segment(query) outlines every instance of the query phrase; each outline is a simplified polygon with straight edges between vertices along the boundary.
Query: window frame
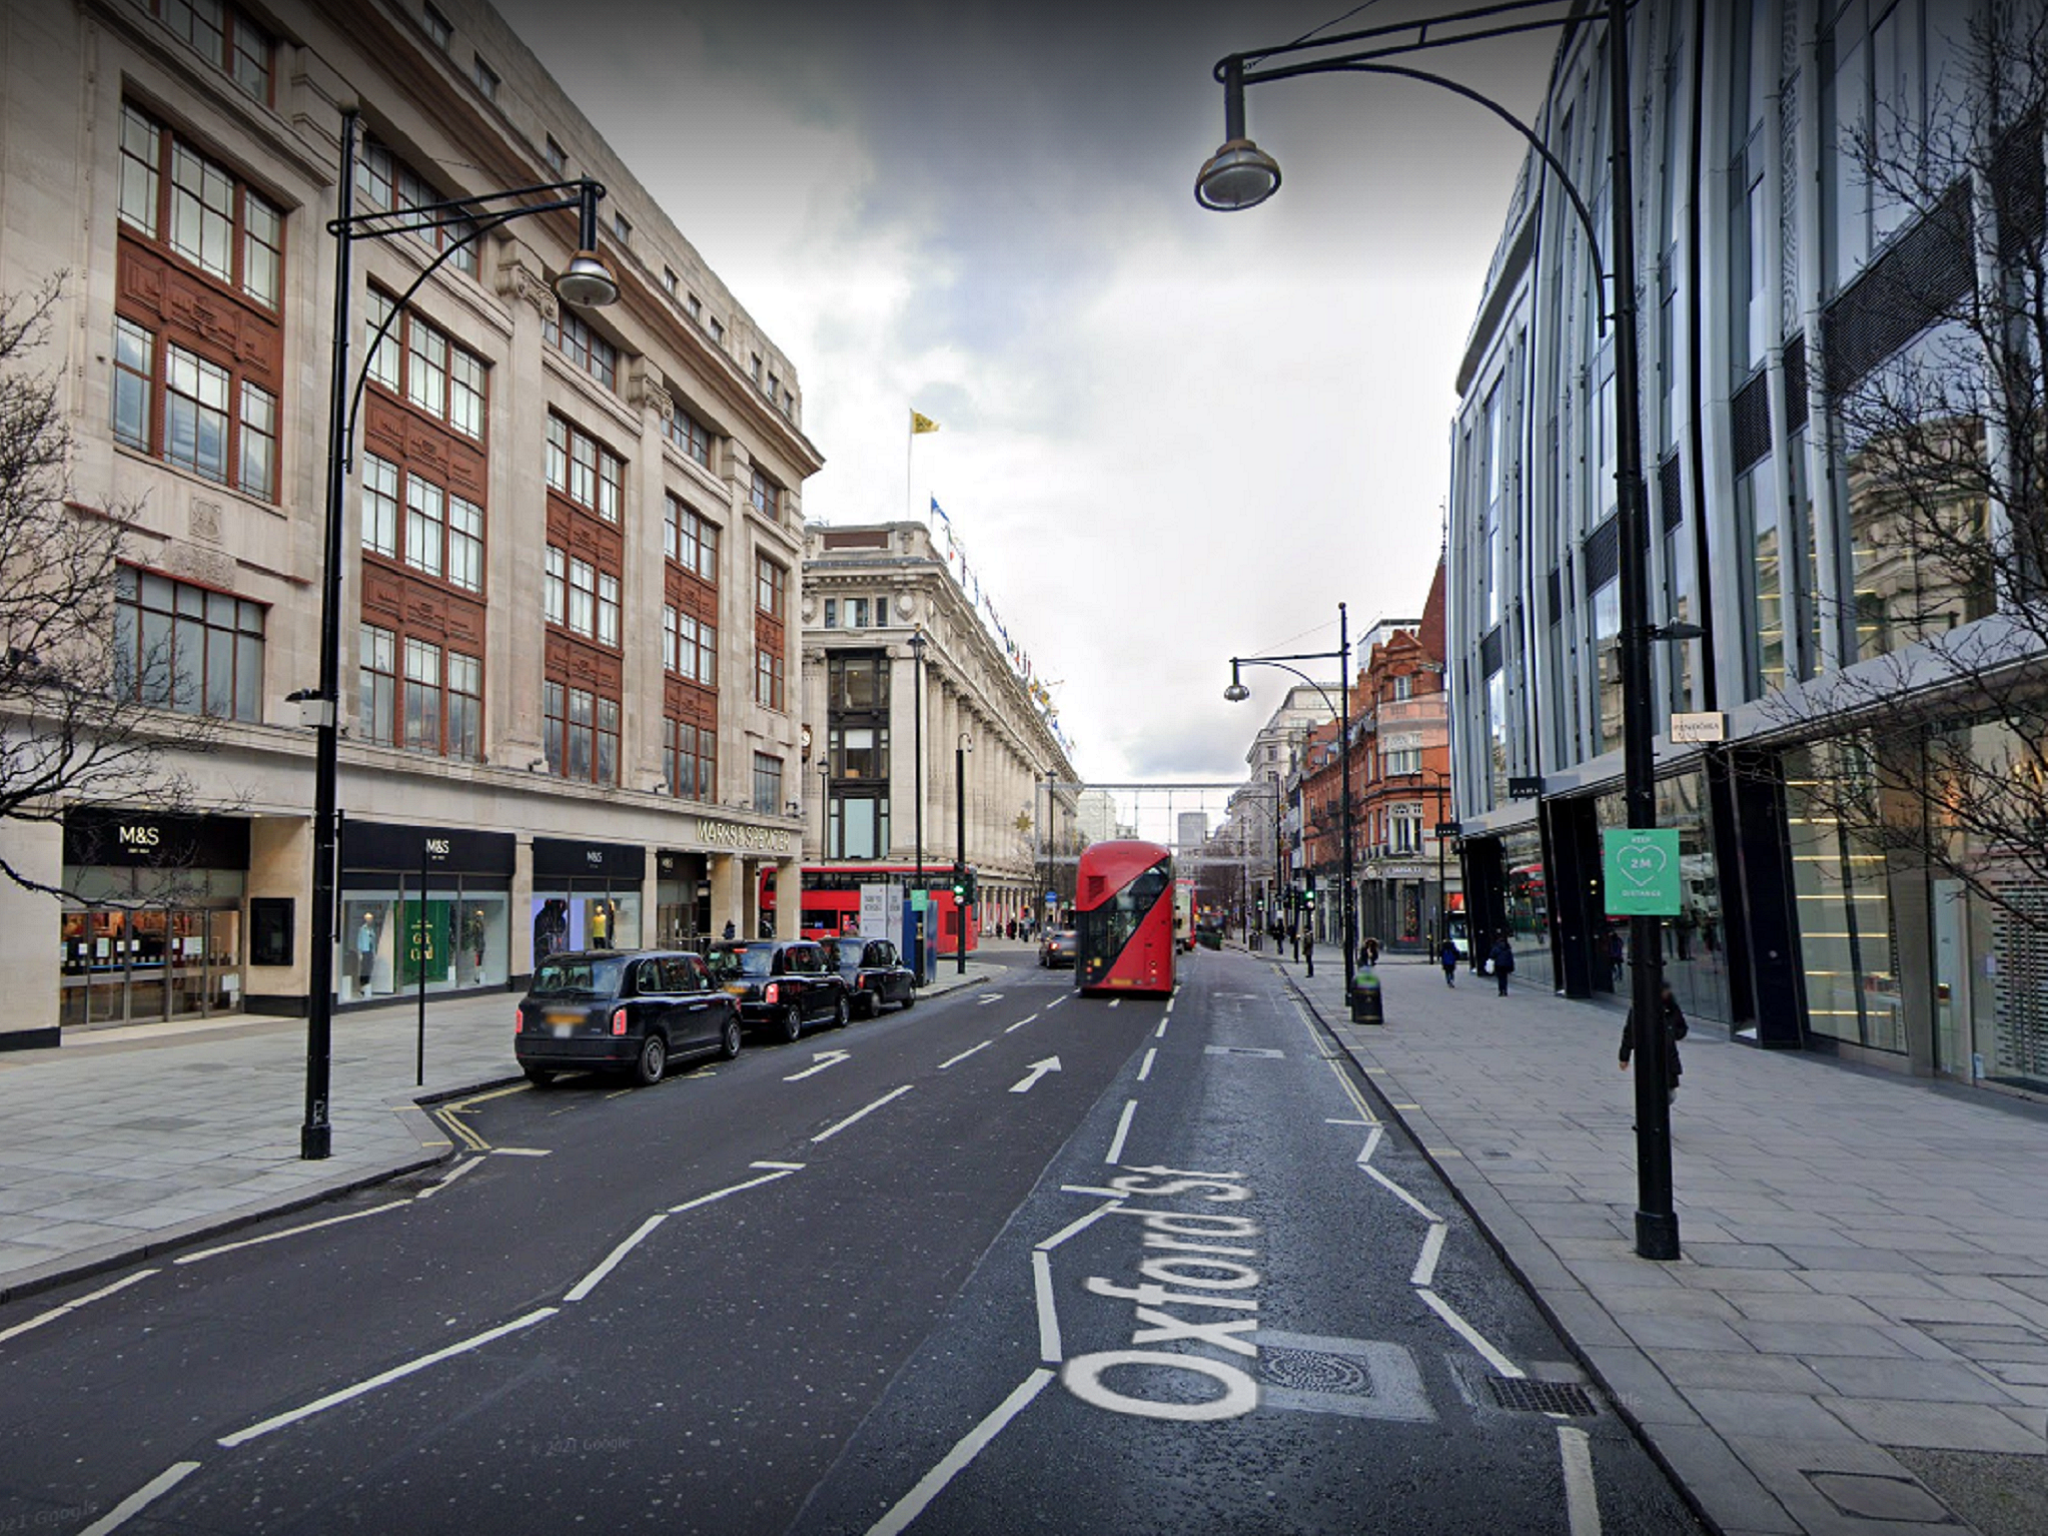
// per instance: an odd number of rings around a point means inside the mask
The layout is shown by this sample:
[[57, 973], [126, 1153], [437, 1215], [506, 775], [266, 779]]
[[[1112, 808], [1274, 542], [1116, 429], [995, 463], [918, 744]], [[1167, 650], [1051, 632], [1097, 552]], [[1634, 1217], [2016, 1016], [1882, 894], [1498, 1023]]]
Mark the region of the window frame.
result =
[[[112, 689], [116, 697], [141, 705], [204, 718], [259, 722], [263, 721], [263, 676], [266, 663], [268, 607], [235, 594], [123, 563], [116, 566], [112, 623], [115, 663]], [[226, 659], [226, 712], [213, 708], [218, 658], [223, 649]], [[178, 701], [182, 674], [197, 689], [187, 708]], [[183, 647], [196, 641], [200, 648], [196, 663], [187, 668], [180, 659]], [[153, 675], [164, 672], [164, 697], [153, 698]]]

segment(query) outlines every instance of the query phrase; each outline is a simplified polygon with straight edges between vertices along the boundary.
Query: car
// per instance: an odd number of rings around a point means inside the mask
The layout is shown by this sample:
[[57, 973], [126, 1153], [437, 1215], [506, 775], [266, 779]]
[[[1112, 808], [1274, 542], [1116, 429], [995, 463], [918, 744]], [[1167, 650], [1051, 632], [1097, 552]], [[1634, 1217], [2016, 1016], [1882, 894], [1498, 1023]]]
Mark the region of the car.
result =
[[883, 939], [864, 940], [855, 934], [824, 941], [827, 963], [837, 971], [851, 989], [853, 1005], [863, 1017], [874, 1018], [885, 1004], [896, 1003], [906, 1010], [915, 1004], [916, 975], [902, 962], [893, 942]]
[[1073, 968], [1076, 963], [1077, 936], [1073, 929], [1049, 931], [1040, 943], [1039, 963], [1042, 968]]
[[560, 1071], [625, 1069], [642, 1085], [658, 1083], [673, 1060], [712, 1055], [733, 1059], [742, 1047], [742, 1022], [737, 1000], [719, 988], [702, 958], [684, 950], [594, 950], [559, 952], [543, 959], [518, 1007], [515, 1029], [515, 1060], [536, 1087], [546, 1087]]
[[844, 977], [827, 965], [822, 945], [812, 940], [726, 941], [713, 946], [707, 958], [713, 981], [738, 1001], [742, 1025], [750, 1029], [768, 1029], [788, 1043], [799, 1039], [806, 1023], [819, 1019], [841, 1028], [851, 1017], [851, 990]]

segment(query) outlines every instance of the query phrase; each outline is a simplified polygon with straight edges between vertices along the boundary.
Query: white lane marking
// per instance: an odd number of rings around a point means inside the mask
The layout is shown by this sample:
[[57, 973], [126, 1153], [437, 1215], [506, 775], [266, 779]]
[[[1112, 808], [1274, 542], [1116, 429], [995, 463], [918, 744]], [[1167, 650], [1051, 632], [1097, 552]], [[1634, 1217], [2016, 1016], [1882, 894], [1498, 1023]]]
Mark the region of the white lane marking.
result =
[[174, 1262], [180, 1265], [188, 1264], [225, 1253], [268, 1243], [307, 1232], [357, 1220], [411, 1203], [410, 1199], [389, 1202], [360, 1211], [305, 1224], [258, 1237], [221, 1245], [178, 1257]]
[[629, 1252], [668, 1219], [669, 1212], [660, 1212], [649, 1217], [630, 1235], [616, 1246], [611, 1253], [564, 1295], [565, 1302], [579, 1302], [587, 1297], [623, 1260]]
[[1053, 1372], [1042, 1367], [1033, 1371], [995, 1410], [985, 1417], [872, 1528], [866, 1536], [897, 1536], [908, 1528], [949, 1482], [1019, 1414], [1024, 1410], [1053, 1378]]
[[771, 1183], [788, 1176], [795, 1171], [800, 1171], [804, 1165], [794, 1164], [756, 1164], [752, 1166], [775, 1167], [778, 1171], [697, 1197], [669, 1208], [668, 1214], [679, 1214], [749, 1189]]
[[1163, 1017], [1155, 1032], [1155, 1038], [1163, 1038], [1169, 1021]]
[[1000, 993], [992, 993], [981, 996], [977, 1001], [977, 1006], [985, 1006], [1003, 1000], [1004, 994]]
[[1425, 1287], [1417, 1289], [1417, 1294], [1456, 1332], [1482, 1356], [1501, 1376], [1511, 1379], [1524, 1379], [1525, 1373], [1508, 1359], [1431, 1289]]
[[1367, 1140], [1356, 1161], [1359, 1167], [1368, 1166], [1384, 1135], [1384, 1129], [1375, 1124], [1370, 1130]]
[[448, 1187], [481, 1164], [483, 1160], [482, 1154], [465, 1159], [434, 1184], [419, 1193], [415, 1198], [419, 1200], [430, 1198]]
[[5, 1341], [73, 1312], [92, 1302], [111, 1295], [159, 1272], [156, 1267], [138, 1271], [98, 1290], [58, 1306], [0, 1332], [0, 1341]]
[[549, 1305], [494, 1328], [401, 1365], [355, 1385], [330, 1394], [300, 1408], [289, 1411], [220, 1439], [217, 1443], [224, 1448], [233, 1448], [347, 1401], [354, 1399], [454, 1356], [480, 1348], [500, 1338], [534, 1325], [556, 1315], [558, 1308]]
[[1037, 1244], [1037, 1249], [1049, 1252], [1105, 1215], [1121, 1208], [1121, 1198], [1113, 1199], [1067, 1225], [1050, 1237]]
[[786, 1082], [799, 1081], [822, 1072], [850, 1058], [850, 1052], [843, 1050], [826, 1050], [813, 1053], [814, 1066], [782, 1078]]
[[1035, 1020], [1039, 1015], [1035, 1013], [1006, 1027], [1005, 1033], [1012, 1032]]
[[1368, 1164], [1364, 1164], [1364, 1171], [1428, 1221], [1439, 1224], [1443, 1219], [1398, 1184]]
[[1421, 1289], [1432, 1285], [1435, 1269], [1441, 1255], [1448, 1229], [1444, 1224], [1438, 1223], [1431, 1226], [1425, 1239], [1421, 1254], [1411, 1276], [1411, 1284]]
[[1046, 1004], [1048, 1010], [1061, 1005], [1072, 994], [1064, 994], [1056, 998]]
[[1029, 1064], [1027, 1075], [1008, 1090], [1014, 1094], [1021, 1094], [1030, 1091], [1040, 1079], [1050, 1073], [1060, 1072], [1062, 1068], [1057, 1055]]
[[157, 1498], [170, 1490], [202, 1464], [195, 1461], [183, 1461], [173, 1465], [119, 1503], [104, 1516], [81, 1532], [79, 1536], [106, 1536], [125, 1523]]
[[1139, 1083], [1147, 1080], [1157, 1053], [1156, 1048], [1148, 1048], [1136, 1078]]
[[1165, 1006], [1165, 1013], [1169, 1015], [1171, 1014], [1177, 1001], [1177, 994], [1170, 997], [1168, 1002]]
[[1055, 1307], [1049, 1254], [1042, 1248], [1036, 1248], [1031, 1255], [1033, 1269], [1041, 1359], [1047, 1365], [1058, 1365], [1062, 1358], [1062, 1345]]
[[1365, 1120], [1346, 1119], [1331, 1117], [1326, 1117], [1324, 1123], [1333, 1125], [1354, 1126], [1365, 1126], [1373, 1123]]
[[1126, 1138], [1130, 1129], [1137, 1105], [1137, 1100], [1133, 1099], [1127, 1101], [1108, 1152], [1104, 1160], [1106, 1164], [1114, 1165], [1120, 1162]]
[[978, 1044], [956, 1055], [941, 1063], [938, 1069], [942, 1071], [959, 1062], [963, 1061], [992, 1044], [993, 1040], [985, 1040]]
[[1557, 1428], [1567, 1499], [1568, 1525], [1571, 1536], [1601, 1536], [1601, 1524], [1588, 1434], [1585, 1430], [1560, 1424]]
[[911, 1090], [914, 1085], [906, 1084], [868, 1105], [822, 1132], [810, 1138], [813, 1143], [822, 1143], [841, 1132], [871, 1113]]
[[1121, 997], [1111, 998], [1108, 1004], [1109, 1009], [1114, 1009], [1120, 1006]]
[[551, 1149], [515, 1147], [492, 1147], [493, 1155], [508, 1155], [518, 1157], [532, 1157], [536, 1158], [551, 1155]]

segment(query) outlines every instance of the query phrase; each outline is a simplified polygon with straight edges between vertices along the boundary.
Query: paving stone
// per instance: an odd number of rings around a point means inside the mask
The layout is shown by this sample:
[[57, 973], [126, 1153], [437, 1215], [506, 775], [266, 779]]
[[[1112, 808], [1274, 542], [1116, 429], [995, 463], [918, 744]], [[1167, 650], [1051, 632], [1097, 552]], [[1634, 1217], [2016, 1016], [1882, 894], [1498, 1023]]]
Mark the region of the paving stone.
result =
[[1825, 1355], [1900, 1356], [1908, 1353], [1881, 1330], [1867, 1325], [1741, 1320], [1730, 1326], [1759, 1351], [1803, 1357]]
[[1812, 1358], [1810, 1365], [1841, 1396], [1942, 1402], [2004, 1404], [2012, 1402], [2009, 1396], [1966, 1365], [1924, 1360], [1829, 1356]]
[[2034, 1455], [2048, 1454], [2048, 1445], [2040, 1434], [2029, 1431], [1995, 1407], [1985, 1405], [1846, 1398], [1828, 1401], [1827, 1408], [1858, 1434], [1881, 1445], [2001, 1452]]
[[1780, 1355], [1759, 1354], [1752, 1351], [1702, 1351], [1660, 1348], [1655, 1356], [1658, 1367], [1689, 1398], [1693, 1388], [1717, 1388], [1741, 1391], [1818, 1394], [1831, 1393], [1830, 1385], [1803, 1362]]
[[1800, 1536], [1801, 1526], [1715, 1431], [1705, 1426], [1660, 1425], [1650, 1435], [1654, 1447], [1684, 1485], [1694, 1492], [1716, 1527], [1727, 1536], [1742, 1532], [1760, 1536]]
[[1854, 1433], [1822, 1406], [1830, 1400], [1803, 1394], [1702, 1387], [1685, 1388], [1683, 1395], [1701, 1416], [1724, 1435], [1740, 1435], [1776, 1440], [1808, 1441], [1857, 1438]]
[[1746, 1340], [1720, 1318], [1635, 1312], [1616, 1312], [1615, 1321], [1645, 1350], [1654, 1352], [1664, 1348], [1740, 1352], [1745, 1346]]
[[1888, 1319], [1852, 1297], [1806, 1293], [1735, 1293], [1730, 1300], [1743, 1317], [1759, 1321], [1882, 1324]]

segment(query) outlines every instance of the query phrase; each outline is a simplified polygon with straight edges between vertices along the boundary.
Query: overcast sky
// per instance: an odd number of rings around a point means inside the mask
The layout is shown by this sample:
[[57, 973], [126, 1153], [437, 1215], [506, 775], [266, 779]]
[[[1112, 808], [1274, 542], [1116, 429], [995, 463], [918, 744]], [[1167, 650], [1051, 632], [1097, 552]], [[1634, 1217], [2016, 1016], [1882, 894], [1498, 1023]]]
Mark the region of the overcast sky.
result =
[[[806, 516], [834, 524], [897, 517], [937, 496], [1012, 634], [1053, 689], [1081, 774], [1094, 781], [1240, 779], [1249, 739], [1291, 681], [1273, 668], [1246, 674], [1253, 702], [1223, 702], [1228, 655], [1335, 649], [1337, 602], [1348, 602], [1354, 636], [1378, 618], [1418, 614], [1439, 550], [1455, 373], [1522, 152], [1512, 132], [1453, 95], [1403, 81], [1334, 76], [1253, 87], [1248, 132], [1283, 166], [1283, 190], [1263, 208], [1225, 216], [1196, 206], [1192, 178], [1223, 136], [1217, 57], [1287, 41], [1346, 12], [1345, 1], [818, 4], [499, 0], [507, 18], [794, 364], [804, 391], [804, 425], [829, 462], [803, 489]], [[1528, 113], [1539, 99], [1555, 40], [1549, 36], [1438, 54], [1429, 62]], [[917, 439], [914, 492], [905, 495], [905, 417], [913, 404], [943, 429]], [[1450, 7], [1383, 0], [1345, 24], [1354, 27]]]

